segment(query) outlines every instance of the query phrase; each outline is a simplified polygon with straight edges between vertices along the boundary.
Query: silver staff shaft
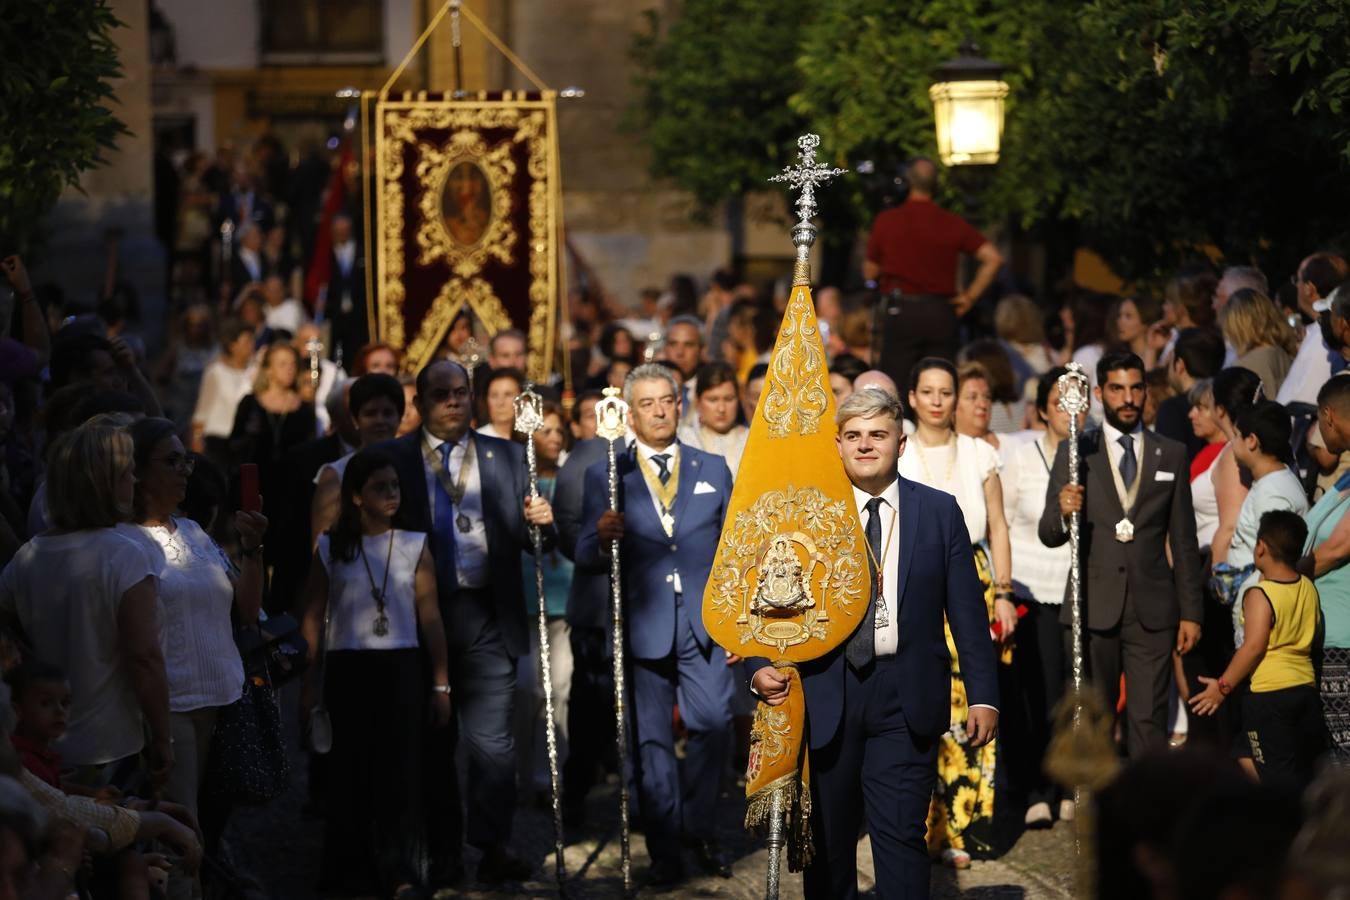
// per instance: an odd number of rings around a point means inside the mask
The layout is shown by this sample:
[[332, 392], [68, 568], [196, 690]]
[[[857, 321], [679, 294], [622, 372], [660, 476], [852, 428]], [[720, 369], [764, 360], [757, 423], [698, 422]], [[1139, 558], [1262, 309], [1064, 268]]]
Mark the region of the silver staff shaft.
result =
[[[627, 775], [628, 768], [626, 733], [624, 640], [624, 622], [620, 554], [620, 540], [610, 541], [612, 626], [612, 655], [616, 725], [616, 746], [619, 769], [619, 787], [621, 834], [621, 865], [624, 895], [631, 896], [633, 888], [630, 841], [629, 798]], [[609, 507], [611, 511], [618, 511], [618, 484], [615, 439], [609, 439], [608, 443], [608, 473]]]
[[767, 843], [768, 859], [766, 877], [766, 900], [778, 900], [780, 884], [782, 850], [785, 844], [785, 821], [787, 812], [785, 799], [782, 791], [775, 791], [771, 797], [768, 822]]
[[[555, 839], [555, 872], [560, 896], [564, 894], [566, 877], [565, 860], [565, 846], [561, 807], [561, 784], [558, 757], [552, 681], [551, 651], [546, 600], [544, 592], [542, 535], [539, 526], [531, 525], [530, 531], [535, 561], [534, 568], [538, 615], [540, 675], [545, 704], [546, 742], [551, 791], [551, 800]], [[539, 498], [536, 453], [533, 434], [526, 439], [526, 451], [530, 497]]]

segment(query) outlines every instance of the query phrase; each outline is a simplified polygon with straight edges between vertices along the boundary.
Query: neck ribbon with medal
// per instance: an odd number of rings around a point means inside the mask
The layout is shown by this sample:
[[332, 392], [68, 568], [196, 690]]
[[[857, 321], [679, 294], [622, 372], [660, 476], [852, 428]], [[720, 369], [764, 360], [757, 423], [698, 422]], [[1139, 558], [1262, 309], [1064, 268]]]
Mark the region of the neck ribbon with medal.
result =
[[[864, 544], [875, 568], [874, 630], [883, 630], [889, 626], [889, 613], [884, 596], [884, 563], [888, 556], [898, 517], [898, 511], [893, 509], [880, 560], [877, 558], [871, 546], [870, 541], [864, 540]], [[876, 515], [880, 514], [881, 506], [890, 506], [884, 503], [878, 507]]]
[[378, 588], [365, 551], [365, 541], [363, 536], [359, 545], [361, 558], [369, 581], [372, 597], [376, 603], [377, 613], [373, 626], [373, 633], [379, 637], [387, 636], [389, 629], [389, 621], [386, 611], [386, 600], [388, 583], [395, 537], [395, 530], [391, 527], [389, 531], [389, 540], [382, 582]]
[[[1125, 516], [1115, 525], [1115, 539], [1121, 543], [1129, 543], [1134, 540], [1135, 528], [1129, 517], [1136, 501], [1142, 479], [1142, 466], [1137, 470], [1133, 483], [1127, 488], [1124, 484], [1118, 465], [1110, 464], [1113, 482]], [[1144, 459], [1142, 432], [1131, 433], [1137, 461]], [[1108, 452], [1108, 464], [1111, 458]]]
[[454, 442], [443, 442], [451, 445], [451, 451], [447, 452], [443, 463], [439, 448], [426, 443], [424, 451], [424, 460], [450, 498], [456, 511], [455, 526], [460, 533], [468, 534], [472, 527], [472, 522], [468, 515], [462, 511], [461, 504], [467, 489], [468, 478], [476, 459], [474, 441], [471, 433], [467, 438], [464, 457], [457, 482], [452, 480], [447, 469], [449, 462], [449, 452], [453, 452]]
[[669, 465], [670, 476], [666, 483], [662, 485], [654, 464], [644, 458], [640, 450], [635, 450], [638, 464], [648, 487], [657, 501], [661, 511], [660, 520], [667, 537], [673, 537], [675, 524], [672, 511], [678, 487], [679, 474], [676, 453], [668, 447], [671, 454]]

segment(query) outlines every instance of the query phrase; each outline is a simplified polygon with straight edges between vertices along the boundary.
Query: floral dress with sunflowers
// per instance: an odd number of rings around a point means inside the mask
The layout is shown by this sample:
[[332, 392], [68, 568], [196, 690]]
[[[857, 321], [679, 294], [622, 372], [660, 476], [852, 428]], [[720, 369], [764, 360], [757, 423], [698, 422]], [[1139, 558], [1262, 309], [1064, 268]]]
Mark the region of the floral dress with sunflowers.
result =
[[[938, 778], [927, 822], [927, 842], [930, 853], [936, 857], [949, 848], [966, 852], [973, 857], [990, 856], [997, 852], [994, 834], [995, 782], [997, 767], [997, 742], [993, 741], [977, 749], [970, 747], [967, 733], [968, 703], [956, 648], [949, 626], [943, 625], [951, 662], [951, 727], [940, 739], [938, 751]], [[982, 546], [975, 545], [974, 555], [990, 622], [994, 621], [994, 580], [988, 555]], [[1001, 649], [1000, 664], [1011, 663], [1011, 646]]]

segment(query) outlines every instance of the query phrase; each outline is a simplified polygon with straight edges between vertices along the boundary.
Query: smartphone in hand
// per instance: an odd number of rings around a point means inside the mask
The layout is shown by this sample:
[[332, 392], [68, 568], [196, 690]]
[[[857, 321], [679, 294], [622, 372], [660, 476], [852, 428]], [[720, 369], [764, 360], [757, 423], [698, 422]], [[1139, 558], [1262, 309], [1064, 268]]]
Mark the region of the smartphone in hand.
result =
[[260, 486], [258, 465], [251, 463], [242, 463], [240, 467], [240, 508], [246, 512], [261, 512], [263, 503]]

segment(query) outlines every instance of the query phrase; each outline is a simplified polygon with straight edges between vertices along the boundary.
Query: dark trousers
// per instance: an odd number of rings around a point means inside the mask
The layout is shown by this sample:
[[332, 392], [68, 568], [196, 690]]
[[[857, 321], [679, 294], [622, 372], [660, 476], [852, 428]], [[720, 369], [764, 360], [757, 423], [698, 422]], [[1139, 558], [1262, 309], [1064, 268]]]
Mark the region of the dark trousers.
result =
[[[713, 838], [721, 774], [729, 748], [733, 678], [724, 650], [712, 643], [705, 652], [695, 638], [689, 616], [700, 614], [698, 607], [677, 604], [675, 652], [661, 660], [635, 660], [631, 670], [631, 688], [636, 779], [640, 813], [652, 859], [680, 860], [680, 838]], [[676, 759], [673, 710], [677, 701], [687, 734], [684, 760]]]
[[924, 357], [935, 356], [954, 361], [958, 347], [958, 319], [948, 298], [931, 295], [902, 296], [895, 292], [884, 295], [879, 304], [874, 321], [874, 344], [879, 343], [880, 354], [878, 367], [892, 377], [902, 390], [909, 382], [910, 371], [915, 363]]
[[319, 887], [388, 894], [399, 885], [422, 881], [423, 832], [421, 802], [421, 744], [428, 696], [417, 649], [398, 650], [336, 651], [326, 654], [324, 696], [333, 724], [333, 746], [325, 761], [331, 789], [326, 794], [326, 820]]
[[573, 810], [582, 808], [587, 794], [595, 784], [600, 767], [614, 769], [616, 759], [614, 693], [612, 654], [606, 630], [602, 628], [573, 628], [569, 636], [574, 660], [568, 714], [569, 753], [563, 771], [564, 805]]
[[456, 713], [453, 727], [429, 733], [427, 744], [427, 796], [434, 799], [429, 804], [428, 837], [433, 866], [458, 858], [463, 831], [455, 756], [457, 750], [467, 754], [468, 784], [464, 792], [468, 826], [467, 842], [479, 848], [502, 845], [509, 839], [516, 797], [513, 725], [516, 664], [508, 652], [496, 620], [488, 618], [473, 635], [456, 629], [453, 618], [446, 618], [453, 706]]
[[1016, 694], [1002, 693], [1011, 714], [1016, 706], [1027, 730], [1025, 754], [1014, 751], [1016, 742], [1005, 726], [1012, 724], [1011, 718], [1001, 717], [1000, 729], [1004, 749], [1008, 751], [1010, 760], [1020, 755], [1020, 765], [1013, 766], [1018, 786], [1026, 791], [1028, 806], [1040, 802], [1054, 804], [1062, 797], [1059, 788], [1043, 771], [1043, 761], [1051, 735], [1055, 707], [1063, 697], [1071, 663], [1066, 658], [1070, 638], [1068, 630], [1059, 622], [1061, 604], [1046, 604], [1029, 600], [1027, 614], [1019, 625], [1014, 663], [1019, 690]]
[[1177, 629], [1171, 628], [1155, 631], [1146, 628], [1139, 622], [1133, 596], [1127, 591], [1121, 622], [1110, 630], [1087, 630], [1087, 654], [1091, 678], [1106, 702], [1108, 711], [1114, 713], [1120, 696], [1120, 677], [1123, 671], [1126, 683], [1126, 731], [1128, 756], [1136, 758], [1150, 751], [1166, 748], [1167, 739], [1168, 688], [1172, 681], [1172, 652], [1175, 647]]
[[893, 657], [880, 657], [860, 674], [846, 666], [844, 707], [837, 733], [823, 748], [810, 752], [815, 856], [804, 875], [804, 894], [813, 900], [837, 900], [857, 897], [856, 845], [864, 815], [872, 844], [877, 896], [886, 900], [925, 900], [929, 897], [930, 861], [925, 842], [926, 820], [936, 779], [937, 740], [918, 737], [909, 730], [902, 706], [899, 670]]

